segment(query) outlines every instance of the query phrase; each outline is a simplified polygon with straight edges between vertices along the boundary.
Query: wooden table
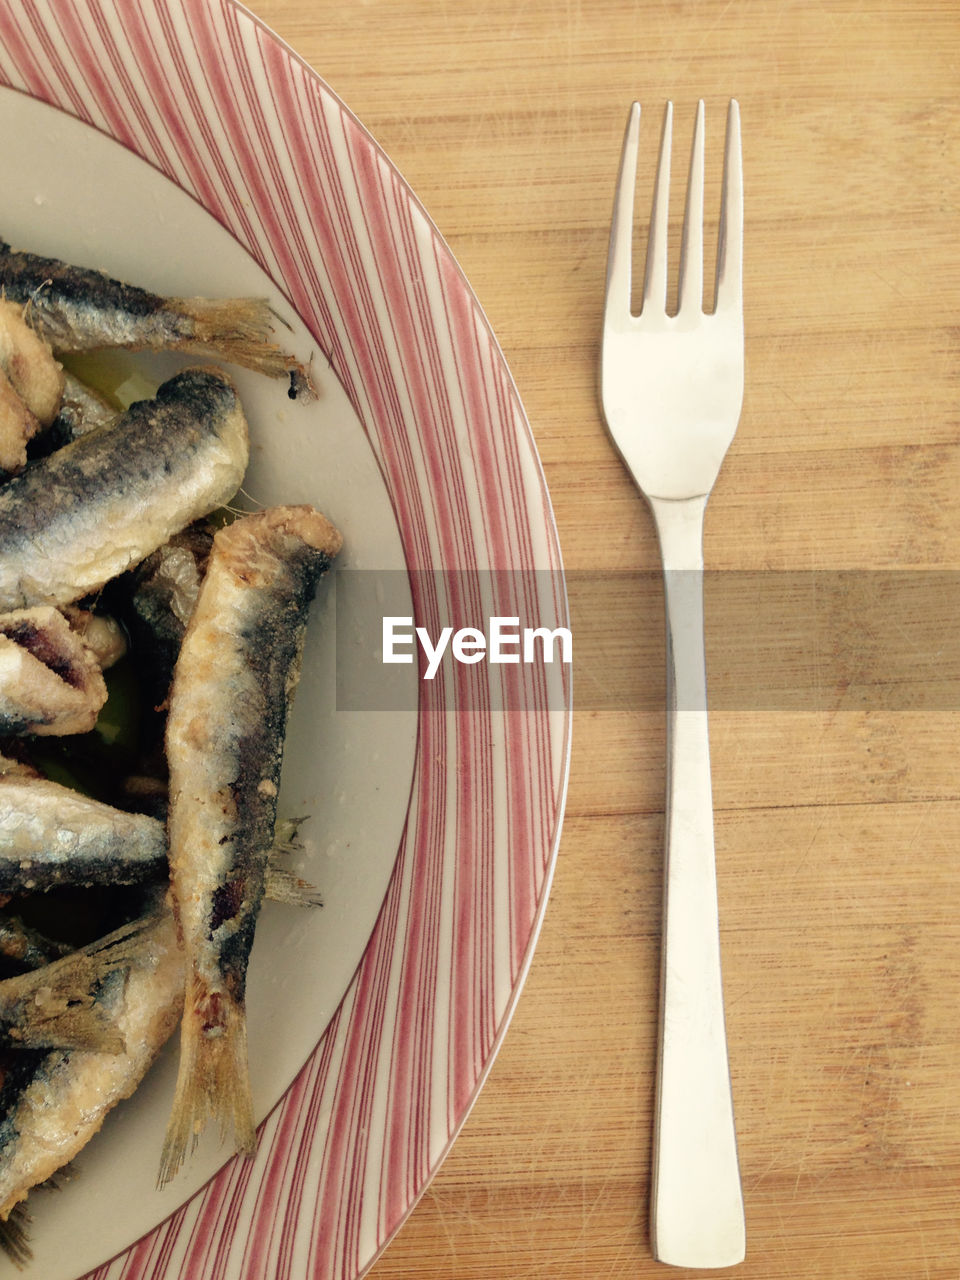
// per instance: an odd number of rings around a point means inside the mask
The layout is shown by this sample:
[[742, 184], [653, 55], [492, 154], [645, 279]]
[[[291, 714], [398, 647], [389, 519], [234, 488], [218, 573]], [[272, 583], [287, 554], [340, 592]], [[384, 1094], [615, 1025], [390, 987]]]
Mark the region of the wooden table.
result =
[[[957, 1277], [960, 1272], [960, 797], [955, 630], [945, 626], [936, 652], [911, 654], [911, 622], [934, 631], [960, 565], [959, 373], [960, 234], [960, 14], [955, 3], [659, 0], [252, 0], [252, 8], [322, 74], [378, 138], [441, 227], [485, 308], [520, 387], [546, 471], [572, 586], [578, 707], [569, 799], [553, 894], [531, 973], [502, 1052], [451, 1156], [372, 1274], [376, 1280], [436, 1277], [470, 1280], [598, 1280], [667, 1274], [649, 1255], [647, 1209], [657, 989], [664, 745], [655, 593], [610, 592], [599, 628], [590, 581], [656, 569], [652, 522], [607, 442], [595, 394], [599, 320], [613, 182], [628, 102], [642, 100], [648, 180], [664, 98], [674, 98], [679, 151], [685, 152], [696, 97], [706, 98], [711, 157], [719, 155], [726, 98], [740, 98], [745, 143], [747, 392], [740, 428], [708, 510], [707, 564], [779, 593], [790, 621], [759, 645], [726, 592], [711, 642], [713, 761], [729, 1033], [748, 1222], [746, 1277]], [[821, 582], [872, 592], [865, 626], [855, 608], [810, 615]], [[799, 697], [764, 676], [787, 652]], [[896, 671], [886, 673], [886, 636], [906, 636]], [[750, 698], [752, 675], [767, 694]]]

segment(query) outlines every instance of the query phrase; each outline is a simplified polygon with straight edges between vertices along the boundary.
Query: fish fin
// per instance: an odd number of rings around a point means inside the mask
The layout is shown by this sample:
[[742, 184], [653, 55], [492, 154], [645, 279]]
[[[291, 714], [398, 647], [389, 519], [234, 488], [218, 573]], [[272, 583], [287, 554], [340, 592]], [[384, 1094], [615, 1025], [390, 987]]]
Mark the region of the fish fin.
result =
[[320, 892], [308, 882], [298, 877], [284, 865], [282, 859], [286, 855], [302, 851], [303, 845], [299, 835], [299, 829], [306, 817], [281, 819], [276, 823], [274, 843], [268, 857], [265, 876], [265, 897], [270, 900], [296, 906], [323, 906]]
[[22, 1200], [13, 1206], [5, 1219], [0, 1220], [0, 1248], [19, 1270], [25, 1268], [32, 1259], [32, 1251], [29, 1244], [28, 1226], [30, 1216]]
[[192, 997], [188, 997], [181, 1029], [180, 1059], [175, 1095], [162, 1150], [157, 1186], [162, 1187], [176, 1175], [190, 1150], [194, 1149], [208, 1120], [214, 1118], [219, 1124], [222, 1140], [232, 1128], [238, 1153], [251, 1156], [256, 1152], [256, 1137], [249, 1077], [245, 1012], [241, 1005], [224, 993], [206, 991], [202, 983], [195, 980]]
[[[5, 1212], [0, 1217], [0, 1251], [8, 1257], [18, 1269], [22, 1270], [34, 1259], [29, 1240], [29, 1225], [32, 1220], [27, 1204], [28, 1190], [20, 1190], [7, 1205]], [[31, 1190], [35, 1191], [58, 1190], [73, 1176], [73, 1167], [69, 1162]]]
[[190, 320], [193, 327], [189, 349], [199, 353], [204, 353], [274, 377], [289, 377], [291, 398], [317, 399], [317, 393], [306, 368], [269, 339], [273, 329], [273, 313], [266, 299], [250, 298], [217, 299], [199, 298], [170, 298], [168, 306]]
[[304, 847], [299, 832], [301, 826], [308, 820], [307, 816], [280, 818], [275, 824], [274, 841], [270, 857], [275, 859], [279, 854], [289, 854], [301, 851]]
[[266, 867], [264, 894], [268, 900], [296, 906], [322, 906], [322, 900], [319, 891], [313, 886], [276, 861], [276, 854], [273, 850]]
[[18, 1046], [75, 1049], [122, 1054], [125, 1047], [122, 1035], [104, 1014], [96, 998], [98, 986], [116, 971], [127, 968], [138, 953], [143, 922], [135, 921], [97, 941], [35, 970], [0, 983], [0, 1009], [10, 1012], [11, 1022], [8, 1035]]

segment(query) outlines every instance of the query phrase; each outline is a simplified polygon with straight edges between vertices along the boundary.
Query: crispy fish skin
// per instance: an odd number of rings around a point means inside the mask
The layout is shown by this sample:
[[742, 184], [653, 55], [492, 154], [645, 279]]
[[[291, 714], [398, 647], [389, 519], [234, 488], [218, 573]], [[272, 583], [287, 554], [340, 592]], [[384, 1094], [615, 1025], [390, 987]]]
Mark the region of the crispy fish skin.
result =
[[265, 299], [168, 298], [114, 279], [102, 272], [13, 249], [0, 239], [0, 290], [11, 300], [30, 306], [31, 319], [56, 352], [69, 353], [105, 348], [136, 350], [174, 350], [222, 359], [274, 377], [290, 377], [291, 395], [314, 394], [306, 369], [272, 342], [273, 315]]
[[177, 1089], [161, 1160], [159, 1184], [173, 1177], [209, 1116], [234, 1130], [238, 1149], [249, 1154], [256, 1148], [246, 1049], [245, 987], [248, 958], [265, 886], [268, 856], [273, 840], [287, 713], [299, 674], [308, 610], [319, 579], [341, 547], [341, 536], [328, 520], [309, 506], [271, 508], [219, 530], [174, 673], [166, 740], [170, 770], [169, 853], [174, 905], [188, 969]]
[[34, 414], [28, 409], [5, 374], [0, 368], [0, 474], [13, 475], [22, 470], [27, 459], [27, 444], [40, 430], [40, 423]]
[[126, 812], [80, 794], [48, 779], [25, 777], [11, 771], [0, 776], [0, 893], [21, 893], [46, 890], [57, 885], [135, 884], [163, 877], [166, 867], [166, 841], [163, 823], [144, 815]]
[[215, 369], [187, 369], [162, 384], [154, 400], [135, 402], [111, 430], [85, 436], [33, 465], [0, 489], [0, 609], [10, 610], [37, 604], [68, 604], [93, 591], [147, 556], [184, 526], [229, 500], [241, 484], [249, 456], [248, 427], [234, 387], [226, 375]]
[[27, 460], [27, 444], [42, 428], [50, 426], [59, 410], [64, 386], [64, 375], [50, 348], [25, 321], [22, 307], [0, 297], [0, 470], [12, 474], [22, 470]]
[[0, 614], [0, 735], [68, 735], [89, 732], [107, 698], [106, 685], [96, 656], [62, 614], [50, 605]]
[[142, 659], [141, 679], [146, 692], [156, 707], [165, 704], [182, 640], [196, 601], [213, 538], [213, 531], [206, 527], [195, 525], [175, 537], [140, 564], [133, 573], [127, 622], [133, 641]]
[[65, 376], [61, 365], [55, 360], [50, 345], [27, 323], [22, 305], [0, 298], [0, 366], [16, 392], [41, 426], [50, 426], [59, 410], [64, 390]]
[[141, 930], [138, 947], [126, 974], [118, 971], [108, 979], [101, 999], [104, 1012], [125, 1047], [119, 1053], [82, 1050], [22, 1051], [22, 1077], [0, 1124], [0, 1220], [5, 1220], [32, 1188], [45, 1181], [72, 1159], [99, 1130], [111, 1107], [133, 1093], [178, 1022], [182, 1010], [184, 969], [171, 910], [162, 908]]
[[89, 1049], [120, 1053], [125, 1048], [119, 1031], [106, 1014], [100, 997], [103, 984], [118, 970], [128, 968], [140, 953], [143, 922], [134, 921], [87, 945], [36, 967], [29, 972], [0, 981], [0, 1045], [8, 1047]]
[[[167, 831], [164, 823], [149, 815], [123, 811], [38, 775], [12, 768], [0, 773], [0, 893], [17, 894], [47, 890], [58, 885], [135, 884], [164, 879], [167, 871]], [[287, 868], [282, 860], [291, 845], [277, 842], [267, 848], [266, 897], [295, 905], [316, 905], [316, 891]], [[0, 955], [9, 953], [4, 949], [4, 925], [0, 918]]]

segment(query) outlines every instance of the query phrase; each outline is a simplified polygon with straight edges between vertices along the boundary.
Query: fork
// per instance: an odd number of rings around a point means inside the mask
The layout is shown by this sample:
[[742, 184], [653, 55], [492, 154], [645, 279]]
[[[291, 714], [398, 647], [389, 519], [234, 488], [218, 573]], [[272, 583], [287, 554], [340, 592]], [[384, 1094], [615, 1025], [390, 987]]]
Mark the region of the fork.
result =
[[623, 145], [610, 239], [600, 373], [601, 399], [608, 432], [653, 514], [661, 551], [667, 627], [667, 778], [661, 992], [650, 1224], [653, 1254], [662, 1263], [701, 1268], [729, 1266], [744, 1260], [745, 1227], [723, 1009], [703, 628], [703, 526], [706, 503], [738, 424], [743, 397], [742, 168], [738, 103], [731, 99], [727, 120], [714, 310], [706, 314], [703, 302], [704, 107], [701, 100], [696, 114], [682, 236], [676, 313], [667, 311], [667, 219], [673, 104], [666, 105], [648, 238], [641, 310], [634, 315], [631, 305], [631, 245], [640, 116], [639, 103], [631, 106]]

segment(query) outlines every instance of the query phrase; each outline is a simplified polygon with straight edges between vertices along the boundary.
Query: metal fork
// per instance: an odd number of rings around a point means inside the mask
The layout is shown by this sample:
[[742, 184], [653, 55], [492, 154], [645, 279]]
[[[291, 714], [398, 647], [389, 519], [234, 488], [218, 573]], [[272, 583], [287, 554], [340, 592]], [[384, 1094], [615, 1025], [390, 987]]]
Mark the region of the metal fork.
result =
[[684, 218], [676, 315], [667, 312], [667, 217], [673, 105], [666, 106], [650, 226], [640, 315], [631, 310], [631, 249], [640, 106], [632, 104], [624, 139], [610, 240], [601, 364], [601, 397], [607, 428], [630, 473], [650, 506], [658, 533], [664, 576], [667, 627], [668, 751], [660, 1025], [651, 1199], [651, 1234], [654, 1256], [662, 1262], [691, 1267], [723, 1267], [742, 1261], [745, 1254], [745, 1228], [723, 1010], [703, 633], [702, 540], [705, 505], [738, 424], [743, 397], [742, 168], [738, 104], [731, 100], [728, 111], [714, 312], [703, 312], [703, 205], [704, 103], [697, 109]]

